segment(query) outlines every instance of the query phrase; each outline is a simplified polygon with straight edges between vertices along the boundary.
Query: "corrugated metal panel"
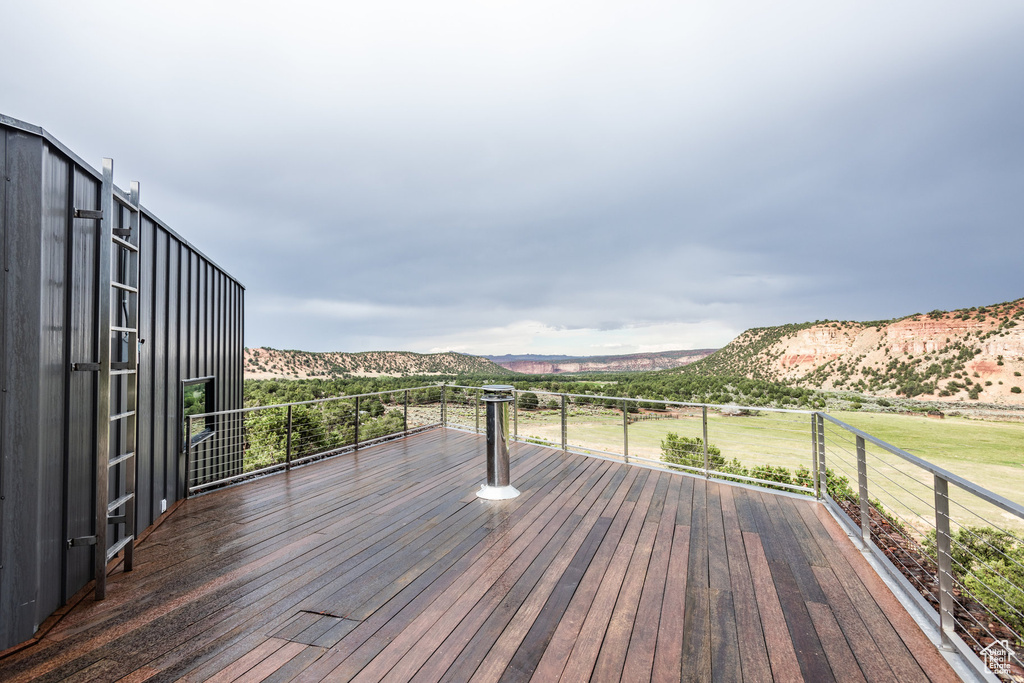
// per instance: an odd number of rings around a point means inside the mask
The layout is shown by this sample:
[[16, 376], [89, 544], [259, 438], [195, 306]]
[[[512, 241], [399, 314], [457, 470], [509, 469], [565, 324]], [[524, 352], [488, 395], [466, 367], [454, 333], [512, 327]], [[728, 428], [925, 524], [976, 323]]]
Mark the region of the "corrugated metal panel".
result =
[[[68, 457], [66, 474], [67, 486], [65, 513], [67, 539], [94, 534], [94, 516], [83, 512], [94, 510], [96, 429], [95, 404], [98, 389], [96, 374], [91, 372], [73, 372], [70, 377], [68, 395]], [[96, 337], [97, 291], [96, 269], [99, 234], [98, 220], [73, 219], [70, 271], [74, 274], [70, 279], [69, 334], [69, 363], [96, 361], [99, 356], [98, 341]], [[92, 549], [86, 545], [67, 549], [67, 573], [64, 592], [69, 597], [92, 578]], [[94, 210], [99, 209], [100, 183], [90, 174], [75, 165], [73, 203], [75, 207]]]
[[[37, 417], [39, 428], [39, 533], [42, 538], [64, 538], [65, 521], [63, 511], [50, 502], [64, 499], [65, 447], [65, 414], [68, 366], [65, 362], [67, 337], [66, 329], [67, 261], [66, 239], [69, 231], [70, 165], [66, 159], [50, 152], [48, 145], [44, 145], [42, 156], [42, 212], [40, 244], [40, 337], [39, 400]], [[38, 612], [47, 615], [65, 602], [62, 576], [64, 563], [64, 545], [47, 543], [39, 546], [39, 573]]]
[[[140, 222], [139, 335], [140, 343], [137, 402], [140, 415], [155, 416], [154, 406], [152, 353], [154, 281], [155, 271], [154, 266], [156, 225], [144, 218]], [[154, 457], [139, 457], [137, 467], [136, 492], [136, 520], [140, 529], [148, 527], [159, 513], [159, 509], [154, 506]], [[141, 453], [154, 453], [153, 443], [154, 419], [139, 419], [138, 424], [138, 448]]]
[[6, 188], [4, 260], [5, 306], [3, 323], [5, 380], [2, 395], [3, 434], [1, 443], [4, 465], [2, 486], [4, 538], [2, 551], [3, 581], [0, 585], [0, 608], [1, 634], [9, 638], [32, 632], [38, 625], [38, 582], [40, 535], [39, 521], [40, 473], [37, 460], [39, 449], [39, 371], [42, 360], [40, 356], [40, 250], [42, 191], [42, 139], [18, 131], [6, 131]]
[[[97, 297], [110, 294], [98, 291], [96, 265], [99, 245], [98, 220], [73, 218], [73, 208], [99, 209], [99, 174], [42, 129], [0, 115], [0, 176], [5, 179], [0, 198], [0, 228], [6, 268], [0, 284], [0, 385], [0, 450], [0, 649], [28, 639], [43, 619], [92, 578], [92, 547], [67, 547], [67, 539], [95, 534], [94, 516], [97, 373], [70, 371], [71, 363], [98, 360]], [[180, 433], [182, 380], [214, 375], [217, 409], [242, 407], [243, 286], [145, 209], [140, 224], [140, 312], [139, 423], [136, 463], [137, 533], [159, 517], [162, 500], [169, 505], [183, 495], [185, 475]], [[212, 460], [217, 475], [238, 470], [242, 464]], [[114, 473], [109, 481], [114, 491], [123, 491], [124, 479]], [[111, 452], [126, 440], [122, 432]]]
[[[9, 533], [6, 522], [8, 517], [5, 493], [7, 489], [7, 475], [4, 463], [3, 450], [8, 441], [8, 429], [6, 425], [6, 391], [0, 391], [0, 587], [9, 583], [8, 575], [11, 571], [6, 564]], [[7, 229], [9, 210], [9, 202], [8, 197], [10, 185], [7, 174], [7, 141], [9, 134], [7, 130], [0, 128], [0, 207], [0, 267], [5, 267], [7, 262]], [[8, 356], [6, 339], [7, 321], [7, 276], [0, 276], [0, 389], [6, 389], [8, 385], [7, 364], [5, 360]], [[13, 624], [7, 623], [8, 619], [0, 619], [0, 645], [11, 639]], [[6, 613], [11, 607], [11, 600], [7, 593], [0, 589], [0, 612]]]

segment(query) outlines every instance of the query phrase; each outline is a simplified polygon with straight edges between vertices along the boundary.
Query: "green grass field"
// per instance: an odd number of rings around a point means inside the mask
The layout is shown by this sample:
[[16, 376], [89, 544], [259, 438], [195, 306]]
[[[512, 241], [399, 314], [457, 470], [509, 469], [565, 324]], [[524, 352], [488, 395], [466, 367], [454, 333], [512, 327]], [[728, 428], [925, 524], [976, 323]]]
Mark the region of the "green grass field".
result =
[[[858, 412], [834, 412], [831, 416], [1024, 506], [1024, 424], [951, 417], [937, 419], [913, 415]], [[748, 468], [760, 465], [783, 466], [793, 471], [802, 466], [810, 468], [812, 457], [810, 415], [762, 411], [754, 416], [725, 416], [711, 410], [708, 417], [708, 439], [729, 462], [735, 458]], [[926, 530], [934, 524], [933, 476], [929, 472], [869, 444], [869, 495], [916, 528]], [[622, 412], [593, 406], [570, 406], [567, 423], [567, 441], [570, 449], [619, 455], [624, 451]], [[669, 432], [688, 437], [703, 436], [699, 409], [681, 413], [644, 415], [628, 427], [629, 456], [661, 460], [661, 442]], [[954, 524], [1000, 524], [1024, 532], [1024, 522], [952, 486]], [[826, 422], [828, 467], [849, 478], [852, 489], [857, 489], [855, 436], [837, 426]], [[561, 441], [560, 410], [520, 410], [518, 434], [523, 439], [537, 439], [559, 445]], [[472, 407], [449, 405], [449, 417], [472, 428], [475, 422]]]
[[842, 421], [1018, 503], [1024, 505], [1024, 424], [949, 417], [941, 419], [879, 413], [839, 412], [831, 414]]
[[[909, 415], [851, 412], [836, 412], [833, 416], [878, 438], [1024, 506], [1024, 424], [947, 418], [941, 420]], [[747, 467], [762, 465], [784, 466], [794, 471], [801, 466], [811, 467], [810, 417], [806, 415], [763, 412], [756, 416], [730, 417], [711, 412], [708, 421], [708, 441], [721, 449], [727, 460], [737, 459]], [[868, 445], [869, 495], [916, 528], [926, 530], [934, 524], [932, 474], [876, 447]], [[567, 441], [571, 449], [623, 453], [623, 417], [619, 411], [590, 409], [569, 411]], [[702, 436], [702, 427], [699, 411], [687, 415], [639, 421], [629, 424], [628, 442], [630, 455], [660, 460], [661, 442], [669, 431], [684, 436]], [[1024, 522], [952, 487], [954, 524], [1000, 524], [1024, 531]], [[828, 466], [850, 480], [852, 489], [857, 489], [855, 436], [826, 422]], [[560, 412], [554, 410], [520, 411], [519, 436], [561, 444]]]

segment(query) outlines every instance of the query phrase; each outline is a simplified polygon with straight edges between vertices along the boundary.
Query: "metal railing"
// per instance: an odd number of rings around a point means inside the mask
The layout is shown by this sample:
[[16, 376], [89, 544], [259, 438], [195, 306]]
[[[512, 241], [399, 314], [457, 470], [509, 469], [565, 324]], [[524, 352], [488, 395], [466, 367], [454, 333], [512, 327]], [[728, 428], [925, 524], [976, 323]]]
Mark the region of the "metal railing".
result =
[[[943, 647], [961, 651], [974, 666], [982, 660], [967, 653], [968, 646], [994, 671], [1024, 670], [1024, 507], [819, 411], [730, 406], [623, 397], [517, 390], [513, 392], [512, 439], [581, 454], [812, 496], [827, 504], [852, 535], [858, 536], [898, 583], [932, 615]], [[188, 493], [195, 493], [439, 426], [481, 434], [486, 426], [481, 387], [435, 385], [196, 415], [186, 418]]]
[[[598, 395], [515, 390], [512, 433], [516, 441], [534, 443], [581, 454], [613, 458], [626, 462], [668, 468], [708, 477], [813, 494], [817, 473], [810, 431], [813, 411], [771, 408], [718, 405]], [[445, 426], [480, 433], [481, 425], [480, 388], [447, 384], [445, 393], [447, 416]]]
[[187, 493], [191, 494], [261, 475], [289, 469], [293, 466], [356, 450], [363, 446], [443, 425], [442, 388], [435, 386], [394, 390], [191, 415], [185, 419]]
[[944, 649], [963, 649], [965, 644], [982, 659], [990, 671], [1004, 676], [1024, 674], [1024, 507], [821, 412], [816, 417], [820, 458], [827, 464], [830, 478], [825, 500], [852, 534], [859, 536], [870, 551], [884, 559], [894, 578], [932, 609], [921, 610], [934, 619]]

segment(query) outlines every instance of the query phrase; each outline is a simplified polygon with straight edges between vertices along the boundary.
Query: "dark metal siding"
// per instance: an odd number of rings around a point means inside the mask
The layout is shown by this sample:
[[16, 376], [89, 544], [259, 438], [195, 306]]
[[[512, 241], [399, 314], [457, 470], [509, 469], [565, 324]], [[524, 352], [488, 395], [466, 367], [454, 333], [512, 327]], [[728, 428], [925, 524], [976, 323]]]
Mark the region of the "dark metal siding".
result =
[[6, 641], [24, 634], [31, 635], [39, 623], [40, 521], [38, 511], [40, 500], [39, 442], [41, 293], [40, 280], [40, 263], [42, 204], [42, 141], [21, 131], [6, 131], [5, 200], [3, 358], [4, 371], [3, 400], [2, 481], [0, 487], [3, 503], [2, 581], [0, 587], [0, 634]]
[[[93, 534], [93, 518], [80, 512], [94, 509], [96, 421], [95, 404], [98, 387], [96, 374], [89, 372], [71, 372], [69, 382], [68, 398], [67, 463], [66, 475], [67, 489], [65, 512], [67, 538], [87, 536]], [[69, 278], [70, 299], [68, 363], [98, 358], [99, 350], [96, 328], [98, 282], [95, 277], [98, 255], [99, 226], [97, 221], [73, 219], [70, 270], [75, 275]], [[93, 570], [92, 551], [88, 546], [67, 548], [67, 575], [65, 581], [65, 595], [70, 596], [91, 579]], [[91, 174], [74, 166], [74, 206], [86, 209], [99, 209], [99, 184]]]
[[[98, 248], [98, 221], [73, 218], [73, 208], [99, 209], [100, 175], [45, 131], [0, 115], [0, 228], [4, 270], [0, 279], [0, 538], [0, 650], [28, 639], [48, 615], [91, 580], [93, 547], [67, 547], [67, 538], [94, 535], [97, 373], [71, 371], [71, 363], [98, 360], [97, 299], [110, 293], [97, 291]], [[144, 208], [139, 232], [140, 256], [139, 338], [144, 340], [138, 360], [137, 534], [159, 517], [163, 499], [170, 507], [184, 492], [184, 459], [180, 449], [180, 395], [182, 379], [214, 375], [218, 410], [242, 407], [242, 374], [244, 287]], [[242, 465], [220, 454], [209, 464], [215, 473], [235, 473]], [[124, 487], [120, 477], [111, 475], [111, 486]]]

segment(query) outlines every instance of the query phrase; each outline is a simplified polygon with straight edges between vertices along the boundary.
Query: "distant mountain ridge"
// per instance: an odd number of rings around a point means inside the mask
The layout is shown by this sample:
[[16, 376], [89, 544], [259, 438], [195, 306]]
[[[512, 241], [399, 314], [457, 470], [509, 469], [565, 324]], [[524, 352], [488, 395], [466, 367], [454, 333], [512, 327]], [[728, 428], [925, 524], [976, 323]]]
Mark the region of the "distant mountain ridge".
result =
[[1024, 298], [1000, 304], [949, 311], [934, 311], [893, 320], [865, 322], [823, 321], [750, 329], [710, 356], [679, 370], [689, 374], [742, 376], [825, 390], [847, 390], [871, 395], [912, 397], [921, 400], [972, 401], [1024, 406]]
[[282, 350], [260, 347], [244, 349], [244, 366], [246, 379], [290, 379], [395, 376], [485, 373], [496, 375], [513, 374], [506, 369], [484, 358], [451, 352], [431, 354], [421, 354], [409, 352], [377, 351], [355, 353], [333, 352], [311, 352], [296, 350]]
[[706, 357], [713, 353], [716, 349], [697, 349], [620, 355], [592, 356], [549, 356], [532, 354], [495, 356], [483, 356], [499, 365], [513, 371], [528, 374], [555, 374], [589, 372], [625, 372], [663, 370], [679, 367]]

